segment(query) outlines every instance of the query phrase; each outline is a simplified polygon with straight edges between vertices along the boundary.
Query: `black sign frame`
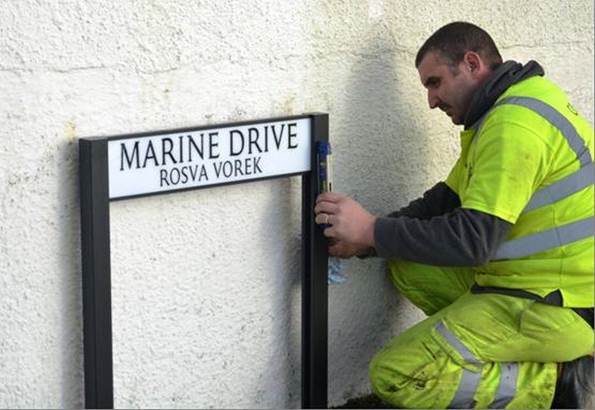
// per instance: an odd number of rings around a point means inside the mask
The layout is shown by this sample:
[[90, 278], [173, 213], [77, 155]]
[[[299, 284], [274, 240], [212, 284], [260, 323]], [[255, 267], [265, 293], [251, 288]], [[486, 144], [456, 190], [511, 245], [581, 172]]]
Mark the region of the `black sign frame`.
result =
[[[83, 306], [84, 362], [85, 408], [113, 408], [113, 370], [111, 288], [110, 228], [109, 202], [114, 201], [233, 184], [302, 175], [302, 408], [326, 408], [328, 384], [328, 295], [327, 274], [328, 264], [327, 241], [314, 221], [313, 209], [319, 189], [316, 142], [328, 142], [329, 128], [329, 117], [325, 112], [300, 115], [232, 123], [104, 137], [84, 138], [79, 139], [79, 156]], [[238, 181], [109, 199], [108, 140], [145, 137], [168, 133], [196, 131], [299, 119], [310, 119], [311, 129], [311, 169], [304, 172]]]

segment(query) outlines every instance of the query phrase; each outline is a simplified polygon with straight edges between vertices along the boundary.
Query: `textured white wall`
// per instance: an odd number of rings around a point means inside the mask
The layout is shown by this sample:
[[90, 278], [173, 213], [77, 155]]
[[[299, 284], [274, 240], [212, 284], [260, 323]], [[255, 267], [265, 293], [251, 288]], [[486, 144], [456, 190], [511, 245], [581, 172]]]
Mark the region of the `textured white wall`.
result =
[[[266, 1], [41, 1], [3, 0], [0, 9], [0, 393], [0, 407], [82, 407], [82, 340], [77, 139], [81, 136], [107, 135], [321, 111], [330, 113], [337, 189], [353, 195], [374, 212], [385, 213], [405, 204], [446, 174], [458, 151], [457, 131], [440, 112], [430, 112], [412, 62], [418, 47], [437, 27], [454, 20], [474, 21], [492, 33], [506, 59], [537, 60], [569, 92], [577, 108], [593, 122], [593, 4], [592, 0], [528, 2], [410, 1]], [[115, 404], [120, 407], [298, 407], [300, 402], [300, 181], [294, 178], [118, 202], [111, 205]], [[367, 362], [378, 347], [421, 315], [392, 291], [378, 260], [347, 262], [348, 284], [330, 288], [329, 391], [332, 405], [367, 391]]]

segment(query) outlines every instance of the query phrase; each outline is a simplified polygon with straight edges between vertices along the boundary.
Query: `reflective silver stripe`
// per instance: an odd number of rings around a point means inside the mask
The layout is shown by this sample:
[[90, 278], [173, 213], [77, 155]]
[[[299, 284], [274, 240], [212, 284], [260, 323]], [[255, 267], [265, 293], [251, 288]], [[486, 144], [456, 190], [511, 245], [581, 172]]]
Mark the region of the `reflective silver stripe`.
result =
[[467, 349], [459, 339], [448, 330], [441, 320], [435, 327], [438, 332], [458, 351], [467, 362], [477, 365], [480, 365], [480, 361]]
[[582, 166], [586, 165], [592, 161], [591, 155], [584, 139], [580, 137], [575, 128], [568, 119], [551, 106], [537, 99], [526, 97], [507, 97], [498, 102], [496, 105], [509, 104], [513, 104], [522, 106], [534, 111], [539, 114], [554, 126], [559, 129], [566, 139], [570, 147], [574, 151]]
[[474, 408], [474, 397], [481, 378], [481, 363], [455, 335], [448, 330], [441, 320], [435, 327], [438, 332], [446, 339], [451, 346], [461, 354], [465, 361], [480, 366], [479, 372], [473, 372], [463, 367], [462, 368], [463, 373], [454, 397], [447, 408]]
[[540, 207], [554, 203], [571, 195], [595, 183], [595, 170], [594, 163], [591, 162], [577, 171], [534, 193], [530, 201], [522, 212], [527, 212]]
[[500, 365], [500, 381], [494, 400], [490, 405], [489, 408], [505, 408], [514, 397], [516, 393], [516, 386], [518, 377], [519, 369], [518, 363], [506, 362], [502, 362]]
[[[525, 213], [539, 207], [554, 203], [583, 189], [595, 182], [595, 176], [591, 154], [584, 140], [578, 134], [576, 130], [569, 120], [552, 107], [540, 100], [528, 97], [507, 97], [497, 102], [492, 109], [500, 105], [511, 104], [519, 105], [529, 109], [537, 113], [549, 122], [560, 131], [577, 157], [581, 165], [579, 171], [535, 193], [524, 210]], [[487, 116], [492, 110], [488, 110], [471, 128], [476, 129], [476, 135], [478, 134]]]
[[463, 368], [463, 374], [461, 379], [455, 396], [447, 408], [466, 409], [474, 408], [475, 403], [474, 396], [480, 381], [481, 376], [481, 372], [475, 373]]
[[545, 231], [522, 237], [518, 239], [507, 241], [500, 245], [493, 259], [509, 259], [520, 258], [572, 243], [594, 235], [595, 217], [588, 218], [564, 225]]

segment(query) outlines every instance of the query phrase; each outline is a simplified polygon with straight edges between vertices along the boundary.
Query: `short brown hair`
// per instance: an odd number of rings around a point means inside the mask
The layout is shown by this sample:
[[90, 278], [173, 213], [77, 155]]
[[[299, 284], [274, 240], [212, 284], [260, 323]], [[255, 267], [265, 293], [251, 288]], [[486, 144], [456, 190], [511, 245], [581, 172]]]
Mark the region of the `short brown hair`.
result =
[[473, 24], [465, 22], [453, 22], [442, 27], [429, 37], [421, 47], [418, 52], [415, 61], [416, 67], [419, 67], [420, 63], [427, 53], [436, 51], [440, 52], [441, 56], [447, 60], [449, 64], [456, 66], [461, 62], [466, 52], [471, 51], [478, 53], [492, 70], [502, 63], [502, 58], [493, 40], [487, 32], [479, 27]]

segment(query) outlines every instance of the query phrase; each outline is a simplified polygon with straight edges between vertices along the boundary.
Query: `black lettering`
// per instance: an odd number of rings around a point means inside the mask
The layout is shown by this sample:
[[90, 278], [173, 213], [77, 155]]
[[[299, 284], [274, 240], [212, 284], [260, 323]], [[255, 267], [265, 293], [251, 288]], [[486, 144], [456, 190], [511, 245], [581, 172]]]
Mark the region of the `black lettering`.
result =
[[[244, 148], [244, 137], [240, 130], [231, 130], [230, 133], [230, 154], [231, 156], [235, 156], [240, 155]], [[236, 152], [234, 149], [234, 135], [239, 135], [241, 143], [241, 145], [240, 149]]]
[[124, 158], [126, 158], [127, 166], [128, 164], [128, 169], [132, 168], [132, 164], [135, 159], [136, 165], [137, 170], [140, 166], [139, 157], [139, 141], [135, 141], [132, 153], [132, 157], [130, 157], [126, 148], [126, 144], [121, 142], [121, 166], [120, 171], [124, 171]]
[[242, 161], [238, 159], [237, 159], [233, 162], [235, 162], [235, 176], [238, 176], [238, 174], [243, 176], [243, 173], [241, 168], [242, 166]]
[[252, 155], [252, 148], [254, 144], [260, 154], [263, 151], [258, 143], [259, 136], [259, 132], [257, 128], [253, 127], [252, 127], [248, 129], [249, 143], [249, 149], [248, 153]]
[[[177, 185], [180, 181], [180, 171], [176, 168], [172, 168], [169, 173], [170, 181], [173, 185]], [[175, 170], [175, 174], [174, 172]]]
[[159, 166], [159, 165], [153, 146], [152, 141], [149, 140], [144, 158], [144, 160], [142, 168], [146, 168], [147, 160], [152, 159], [154, 163], [154, 166]]
[[193, 150], [198, 153], [200, 159], [204, 159], [203, 156], [203, 134], [200, 134], [200, 136], [201, 142], [200, 147], [198, 147], [192, 135], [187, 135], [188, 141], [188, 161], [192, 163], [192, 152]]
[[201, 165], [201, 172], [199, 177], [199, 181], [201, 181], [203, 177], [208, 181], [208, 177], [205, 166], [203, 165]]
[[162, 161], [161, 165], [166, 165], [166, 154], [170, 159], [174, 164], [178, 163], [174, 157], [171, 152], [173, 149], [173, 140], [170, 138], [164, 138], [161, 140], [162, 144]]
[[292, 127], [294, 127], [297, 125], [295, 122], [293, 123], [288, 124], [288, 149], [294, 149], [298, 147], [297, 143], [294, 145], [291, 144], [292, 139], [296, 137], [297, 135], [294, 130], [292, 133]]
[[244, 160], [245, 164], [245, 174], [247, 175], [251, 175], [252, 173], [251, 166], [251, 162], [253, 162], [253, 158], [247, 158]]
[[213, 165], [215, 172], [217, 178], [219, 178], [223, 162], [217, 162], [217, 163], [213, 163]]
[[164, 187], [164, 182], [168, 187], [169, 185], [167, 178], [167, 170], [163, 169], [161, 169], [160, 172], [160, 187]]
[[187, 168], [189, 167], [185, 166], [181, 168], [181, 172], [182, 176], [181, 181], [182, 184], [186, 184], [188, 181]]
[[217, 149], [219, 144], [218, 141], [213, 139], [214, 137], [218, 137], [218, 132], [213, 132], [209, 133], [209, 159], [219, 158], [219, 153], [214, 154], [214, 150]]
[[264, 152], [268, 152], [268, 126], [264, 126], [265, 138], [264, 137], [265, 143], [265, 148]]
[[183, 143], [183, 136], [179, 136], [178, 138], [179, 142], [179, 161], [180, 163], [184, 163], [183, 148], [184, 144]]
[[231, 162], [232, 161], [225, 161], [223, 165], [223, 173], [225, 177], [230, 177], [233, 172], [233, 166]]
[[281, 124], [281, 129], [279, 135], [277, 136], [274, 124], [272, 127], [273, 135], [278, 151], [280, 148], [283, 132], [285, 124]]
[[254, 164], [255, 171], [258, 170], [258, 173], [262, 173], [263, 172], [259, 165], [259, 163], [261, 159], [260, 155], [259, 157], [254, 158]]
[[196, 166], [190, 166], [189, 169], [190, 172], [190, 176], [193, 182], [194, 180], [195, 182], [198, 169], [198, 165], [194, 165]]

